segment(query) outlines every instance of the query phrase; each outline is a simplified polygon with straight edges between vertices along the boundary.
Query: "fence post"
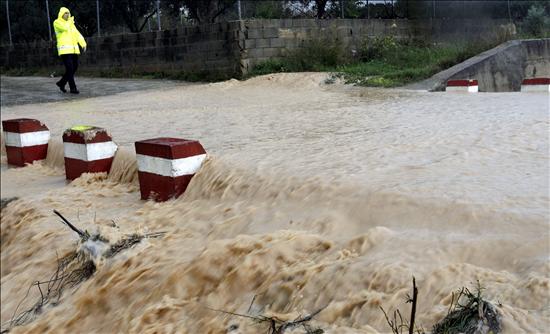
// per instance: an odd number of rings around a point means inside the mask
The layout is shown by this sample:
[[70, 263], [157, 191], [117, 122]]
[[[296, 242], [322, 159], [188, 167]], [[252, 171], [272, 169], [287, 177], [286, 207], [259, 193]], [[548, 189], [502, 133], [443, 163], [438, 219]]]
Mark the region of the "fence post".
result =
[[51, 23], [50, 18], [49, 8], [49, 4], [48, 0], [46, 0], [46, 6], [47, 18], [48, 26], [49, 36], [49, 40], [52, 41]]
[[238, 13], [238, 17], [239, 21], [242, 20], [241, 7], [241, 1], [239, 0], [237, 2]]
[[9, 0], [6, 0], [6, 10], [7, 20], [8, 30], [10, 45], [11, 47], [13, 44], [12, 39], [11, 28], [9, 12]]
[[158, 29], [160, 32], [161, 28], [161, 21], [160, 4], [160, 0], [157, 0], [156, 3], [157, 11], [157, 15]]
[[97, 25], [98, 37], [101, 36], [100, 25], [100, 15], [99, 0], [96, 0], [96, 9]]

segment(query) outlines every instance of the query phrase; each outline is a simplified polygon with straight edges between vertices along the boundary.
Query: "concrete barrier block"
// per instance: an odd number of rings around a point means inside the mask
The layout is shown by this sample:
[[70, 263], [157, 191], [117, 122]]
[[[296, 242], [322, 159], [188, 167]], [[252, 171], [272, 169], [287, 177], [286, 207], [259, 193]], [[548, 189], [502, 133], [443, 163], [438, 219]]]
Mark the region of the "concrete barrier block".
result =
[[140, 187], [141, 199], [152, 199], [156, 201], [165, 201], [171, 198], [176, 198], [185, 192], [192, 178], [202, 165], [206, 157], [206, 152], [202, 146], [198, 141], [175, 138], [157, 138], [135, 142], [136, 155], [138, 166], [138, 172]]
[[66, 130], [63, 134], [64, 152], [66, 179], [73, 180], [77, 178], [84, 173], [90, 173], [109, 172], [118, 146], [113, 142], [111, 137], [105, 129], [93, 126], [76, 126]]
[[531, 78], [529, 79], [525, 79], [522, 81], [521, 90], [523, 92], [550, 92], [550, 78]]
[[5, 120], [2, 123], [8, 164], [18, 166], [24, 166], [38, 160], [43, 160], [47, 157], [48, 142], [50, 138], [50, 132], [46, 125], [35, 119], [21, 118], [17, 119]]
[[464, 92], [477, 93], [478, 91], [478, 82], [477, 80], [467, 79], [460, 79], [458, 80], [449, 80], [447, 83], [446, 91], [451, 92]]

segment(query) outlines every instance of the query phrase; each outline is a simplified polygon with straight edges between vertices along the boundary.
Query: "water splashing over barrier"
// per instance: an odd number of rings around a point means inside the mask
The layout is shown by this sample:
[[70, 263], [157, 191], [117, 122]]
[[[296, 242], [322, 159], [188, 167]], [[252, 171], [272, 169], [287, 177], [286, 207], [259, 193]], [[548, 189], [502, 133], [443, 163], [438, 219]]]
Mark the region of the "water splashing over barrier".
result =
[[[327, 333], [368, 333], [389, 332], [380, 306], [387, 310], [408, 308], [404, 303], [414, 274], [419, 287], [418, 323], [427, 329], [445, 316], [454, 291], [479, 279], [489, 300], [500, 302], [504, 333], [541, 332], [550, 327], [547, 307], [549, 283], [547, 185], [543, 179], [547, 169], [547, 101], [534, 94], [481, 94], [416, 94], [369, 90], [350, 97], [309, 87], [280, 88], [296, 77], [280, 83], [270, 79], [266, 95], [261, 78], [246, 83], [232, 82], [221, 94], [218, 85], [196, 86], [190, 90], [167, 90], [95, 99], [102, 108], [79, 101], [80, 114], [74, 116], [74, 104], [56, 104], [56, 110], [42, 112], [43, 106], [2, 108], [3, 116], [27, 112], [52, 124], [61, 124], [71, 116], [113, 125], [114, 137], [122, 146], [108, 175], [85, 175], [66, 185], [63, 173], [62, 145], [50, 144], [59, 157], [20, 169], [3, 169], [3, 189], [24, 188], [19, 200], [12, 201], [1, 211], [2, 255], [2, 322], [8, 321], [17, 303], [35, 279], [47, 280], [56, 269], [56, 250], [61, 258], [77, 249], [74, 234], [51, 219], [51, 209], [58, 209], [81, 228], [99, 232], [115, 243], [122, 235], [143, 234], [152, 231], [169, 231], [162, 239], [141, 242], [103, 262], [96, 273], [71, 294], [65, 294], [59, 304], [13, 332], [174, 332], [182, 328], [191, 333], [259, 333], [263, 328], [207, 310], [207, 307], [245, 314], [254, 295], [258, 296], [251, 313], [273, 316], [290, 321], [327, 305], [315, 318], [314, 326], [326, 329]], [[213, 153], [182, 197], [161, 204], [139, 199], [134, 153], [129, 148], [137, 133], [150, 138], [161, 135], [145, 123], [162, 106], [163, 118], [154, 122], [160, 129], [175, 124], [172, 135], [188, 133], [196, 138], [207, 138]], [[34, 302], [41, 296], [34, 286], [28, 300]], [[143, 120], [126, 125], [127, 118]], [[139, 99], [140, 107], [127, 101]]]

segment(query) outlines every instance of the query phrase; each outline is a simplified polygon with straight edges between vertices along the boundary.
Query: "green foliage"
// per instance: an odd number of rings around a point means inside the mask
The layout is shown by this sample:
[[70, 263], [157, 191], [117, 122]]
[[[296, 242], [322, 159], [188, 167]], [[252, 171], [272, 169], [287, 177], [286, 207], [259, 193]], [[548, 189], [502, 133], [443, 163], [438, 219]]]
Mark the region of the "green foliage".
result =
[[286, 58], [263, 62], [254, 67], [248, 76], [260, 75], [277, 72], [325, 71], [341, 73], [341, 77], [348, 83], [364, 86], [391, 87], [399, 86], [425, 79], [438, 72], [461, 62], [496, 45], [481, 42], [462, 45], [458, 44], [450, 45], [430, 45], [422, 41], [399, 41], [390, 36], [384, 37], [370, 38], [364, 41], [358, 52], [358, 59], [353, 61], [345, 55], [338, 43], [325, 40], [316, 40], [308, 42], [304, 47], [291, 52]]
[[255, 5], [253, 17], [257, 18], [270, 19], [277, 19], [283, 17], [283, 7], [281, 2], [275, 1], [257, 1], [259, 2], [252, 4]]
[[181, 2], [189, 11], [191, 18], [196, 19], [200, 23], [212, 23], [216, 21], [220, 16], [230, 8], [234, 6], [237, 0], [182, 0]]
[[[10, 26], [13, 42], [31, 42], [35, 40], [49, 40], [47, 17], [45, 7], [45, 3], [28, 0], [14, 1], [8, 1], [4, 0], [0, 2], [0, 10], [2, 26], [1, 32], [3, 41], [7, 41], [9, 39], [8, 35], [6, 13], [6, 3], [9, 7]], [[53, 18], [54, 14], [50, 13]]]
[[131, 32], [141, 32], [148, 20], [156, 13], [156, 8], [152, 1], [120, 0], [103, 0], [101, 4], [102, 14], [102, 20], [114, 25], [114, 24], [122, 22], [129, 28]]
[[394, 37], [390, 36], [378, 36], [373, 38], [366, 38], [361, 45], [359, 49], [359, 56], [362, 61], [368, 61], [379, 58], [382, 58], [392, 53], [395, 53], [399, 47], [397, 42]]
[[538, 4], [530, 7], [521, 25], [523, 32], [534, 37], [545, 37], [549, 35], [550, 31], [550, 18], [548, 14], [543, 6]]
[[348, 62], [348, 57], [346, 56], [340, 43], [330, 38], [321, 38], [304, 42], [303, 46], [289, 52], [285, 58], [269, 60], [262, 62], [254, 67], [247, 77], [277, 72], [292, 72], [315, 71], [328, 71]]
[[290, 72], [290, 66], [287, 61], [282, 60], [278, 59], [270, 59], [259, 64], [254, 67], [248, 76], [250, 77], [272, 73], [286, 72]]

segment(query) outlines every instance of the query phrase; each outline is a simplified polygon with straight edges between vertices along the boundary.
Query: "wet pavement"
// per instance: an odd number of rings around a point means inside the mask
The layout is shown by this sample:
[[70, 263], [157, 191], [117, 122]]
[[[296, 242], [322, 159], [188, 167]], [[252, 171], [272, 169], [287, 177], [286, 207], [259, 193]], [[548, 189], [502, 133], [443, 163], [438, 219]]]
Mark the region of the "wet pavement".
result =
[[84, 78], [77, 78], [77, 84], [80, 94], [76, 95], [68, 93], [62, 93], [55, 84], [59, 77], [13, 77], [3, 76], [0, 78], [1, 84], [1, 106], [19, 105], [23, 104], [62, 101], [117, 94], [125, 92], [156, 89], [161, 90], [179, 85], [185, 85], [188, 84], [184, 82], [165, 80], [135, 79]]

